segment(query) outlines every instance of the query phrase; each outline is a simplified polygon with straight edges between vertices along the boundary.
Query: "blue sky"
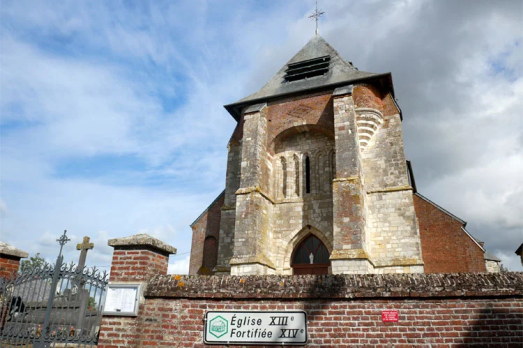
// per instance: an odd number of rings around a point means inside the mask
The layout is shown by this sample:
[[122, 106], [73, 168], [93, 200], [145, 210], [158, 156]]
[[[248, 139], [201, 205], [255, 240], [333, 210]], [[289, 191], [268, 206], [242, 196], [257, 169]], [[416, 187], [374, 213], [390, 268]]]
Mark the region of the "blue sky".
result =
[[[147, 232], [178, 248], [179, 254], [171, 258], [170, 272], [187, 272], [191, 233], [189, 225], [225, 187], [226, 145], [236, 123], [222, 107], [256, 91], [314, 35], [314, 23], [307, 18], [314, 7], [314, 1], [45, 1], [3, 1], [0, 7], [0, 240], [52, 261], [59, 249], [55, 240], [65, 228], [73, 239], [65, 255], [70, 260], [78, 258], [73, 246], [86, 234], [96, 242], [87, 262], [104, 267], [110, 264], [112, 249], [107, 246], [107, 239]], [[362, 71], [392, 72], [396, 92], [404, 117], [404, 138], [407, 157], [413, 161], [419, 192], [468, 222], [468, 230], [477, 237], [511, 269], [523, 269], [513, 252], [523, 241], [523, 118], [523, 4], [519, 1], [324, 1], [318, 4], [327, 14], [320, 20], [320, 33], [330, 44]]]

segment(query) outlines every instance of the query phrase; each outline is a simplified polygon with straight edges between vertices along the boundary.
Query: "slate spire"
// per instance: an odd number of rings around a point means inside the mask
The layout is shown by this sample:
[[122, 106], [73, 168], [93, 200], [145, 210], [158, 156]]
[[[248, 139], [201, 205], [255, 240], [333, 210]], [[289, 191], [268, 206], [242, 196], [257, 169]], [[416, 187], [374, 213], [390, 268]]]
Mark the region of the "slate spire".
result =
[[[264, 102], [270, 98], [320, 88], [327, 86], [334, 86], [345, 84], [349, 84], [354, 81], [359, 80], [378, 75], [374, 73], [360, 71], [347, 61], [328, 43], [319, 35], [319, 34], [312, 37], [307, 44], [278, 71], [259, 91], [236, 102], [225, 106], [225, 107], [236, 119], [240, 111], [239, 108], [244, 105]], [[298, 80], [286, 81], [285, 77], [290, 65], [297, 63], [316, 59], [321, 57], [329, 57], [328, 69], [320, 76]]]

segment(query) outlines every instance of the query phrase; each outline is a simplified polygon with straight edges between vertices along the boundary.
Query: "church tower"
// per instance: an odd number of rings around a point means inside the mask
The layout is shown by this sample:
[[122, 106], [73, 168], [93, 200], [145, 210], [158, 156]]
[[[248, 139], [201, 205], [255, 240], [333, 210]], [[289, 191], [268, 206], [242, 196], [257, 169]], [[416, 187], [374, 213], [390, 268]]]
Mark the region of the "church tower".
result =
[[259, 91], [225, 107], [238, 123], [228, 144], [228, 160], [225, 192], [205, 211], [206, 236], [193, 246], [190, 273], [241, 275], [246, 274], [409, 273], [423, 272], [420, 238], [402, 140], [401, 112], [395, 101], [391, 73], [379, 74], [360, 71], [342, 57], [320, 36], [316, 35]]

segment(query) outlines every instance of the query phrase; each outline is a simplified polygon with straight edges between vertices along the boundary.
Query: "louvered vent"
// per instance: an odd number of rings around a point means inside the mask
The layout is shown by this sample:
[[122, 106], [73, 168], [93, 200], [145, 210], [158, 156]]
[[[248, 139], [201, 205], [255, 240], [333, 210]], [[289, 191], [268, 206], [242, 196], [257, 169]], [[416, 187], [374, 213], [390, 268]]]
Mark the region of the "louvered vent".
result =
[[285, 81], [290, 82], [309, 78], [326, 74], [329, 70], [330, 56], [325, 56], [321, 57], [308, 60], [295, 63], [289, 64], [286, 71], [286, 75], [284, 77]]

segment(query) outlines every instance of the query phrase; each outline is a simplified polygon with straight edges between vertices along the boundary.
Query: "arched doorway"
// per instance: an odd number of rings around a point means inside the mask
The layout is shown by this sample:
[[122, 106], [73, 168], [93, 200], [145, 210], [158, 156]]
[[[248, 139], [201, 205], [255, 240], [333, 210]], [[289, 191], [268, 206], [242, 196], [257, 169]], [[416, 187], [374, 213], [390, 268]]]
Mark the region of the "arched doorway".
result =
[[329, 254], [327, 249], [323, 243], [318, 238], [312, 234], [310, 234], [302, 240], [302, 242], [298, 244], [293, 253], [291, 265], [293, 269], [293, 273], [296, 275], [311, 274], [317, 275], [328, 274], [328, 268], [330, 265]]

